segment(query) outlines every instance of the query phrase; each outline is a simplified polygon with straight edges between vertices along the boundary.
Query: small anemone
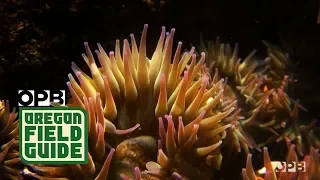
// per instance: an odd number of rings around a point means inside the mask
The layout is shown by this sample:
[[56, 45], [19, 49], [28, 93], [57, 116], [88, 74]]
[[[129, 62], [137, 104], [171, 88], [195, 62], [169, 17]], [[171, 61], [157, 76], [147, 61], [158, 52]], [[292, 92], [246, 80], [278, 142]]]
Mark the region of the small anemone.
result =
[[[226, 101], [236, 101], [236, 112], [238, 112], [238, 119], [234, 122], [235, 128], [230, 128], [229, 131], [233, 129], [240, 131], [242, 133], [228, 133], [235, 139], [230, 142], [237, 142], [237, 137], [239, 140], [239, 134], [247, 137], [246, 140], [255, 140], [250, 142], [253, 146], [257, 141], [258, 147], [262, 147], [268, 144], [276, 141], [278, 142], [282, 140], [286, 137], [295, 142], [298, 147], [300, 155], [308, 151], [310, 145], [317, 148], [317, 138], [313, 135], [304, 136], [308, 142], [311, 141], [308, 145], [302, 142], [301, 128], [305, 128], [310, 126], [300, 126], [301, 122], [298, 115], [300, 109], [307, 111], [297, 100], [290, 99], [288, 88], [292, 88], [294, 80], [290, 71], [293, 64], [290, 60], [289, 56], [278, 47], [264, 41], [263, 42], [267, 47], [267, 58], [261, 63], [253, 58], [257, 50], [252, 51], [243, 61], [238, 55], [239, 47], [237, 43], [233, 49], [229, 44], [222, 44], [218, 37], [215, 43], [208, 42], [207, 44], [201, 39], [200, 50], [206, 53], [206, 66], [203, 67], [203, 73], [208, 74], [209, 78], [212, 75], [211, 81], [216, 81], [220, 78], [227, 79], [225, 90], [226, 97], [224, 97]], [[234, 144], [239, 149], [239, 143]], [[247, 153], [246, 146], [243, 146]], [[262, 134], [258, 136], [255, 134]]]
[[19, 130], [19, 122], [17, 119], [17, 115], [19, 115], [15, 112], [15, 108], [11, 113], [10, 110], [9, 101], [5, 101], [1, 100], [0, 103], [0, 159], [0, 179], [17, 179], [22, 178], [21, 173], [22, 171], [20, 170], [18, 165], [20, 161], [19, 152], [19, 136], [18, 138]]
[[282, 163], [278, 161], [271, 161], [268, 151], [268, 147], [264, 147], [263, 151], [264, 167], [256, 173], [255, 172], [252, 165], [252, 155], [248, 153], [246, 168], [242, 168], [242, 176], [244, 180], [302, 180], [314, 180], [319, 179], [320, 173], [320, 157], [318, 149], [310, 148], [310, 152], [304, 157], [302, 162], [300, 161], [296, 152], [296, 145], [288, 143], [289, 151], [285, 162], [290, 163], [295, 162], [296, 164], [301, 163], [306, 163], [301, 168], [297, 168], [297, 172], [289, 172], [285, 171], [275, 172], [275, 168]]
[[[202, 120], [204, 112], [185, 127], [181, 116], [177, 118], [179, 122], [176, 129], [171, 115], [166, 115], [165, 118], [167, 121], [167, 127], [165, 131], [163, 117], [159, 117], [159, 131], [160, 139], [158, 142], [158, 151], [157, 162], [148, 162], [146, 165], [147, 168], [146, 173], [154, 175], [163, 179], [170, 176], [179, 179], [183, 179], [186, 177], [190, 179], [198, 178], [205, 179], [210, 179], [212, 171], [212, 167], [220, 167], [222, 157], [220, 153], [219, 147], [222, 143], [222, 138], [218, 135], [232, 125], [227, 125], [217, 128], [219, 123], [224, 117], [219, 114]], [[215, 122], [211, 126], [207, 126], [209, 121]]]

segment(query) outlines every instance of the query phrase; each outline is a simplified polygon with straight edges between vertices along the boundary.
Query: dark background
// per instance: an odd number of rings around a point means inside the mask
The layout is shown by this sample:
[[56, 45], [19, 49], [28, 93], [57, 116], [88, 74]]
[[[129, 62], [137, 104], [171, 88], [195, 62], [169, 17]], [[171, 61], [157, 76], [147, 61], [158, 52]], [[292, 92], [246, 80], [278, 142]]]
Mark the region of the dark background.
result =
[[296, 93], [292, 96], [295, 100], [298, 96], [303, 105], [310, 111], [304, 116], [308, 122], [312, 118], [320, 117], [319, 107], [320, 103], [319, 73], [320, 49], [320, 28], [317, 24], [317, 16], [319, 12], [319, 1], [313, 0], [301, 0], [297, 1], [285, 0], [274, 0], [240, 1], [235, 0], [215, 1], [172, 1], [142, 1], [136, 0], [126, 1], [116, 0], [112, 1], [94, 0], [54, 0], [48, 1], [26, 0], [0, 0], [0, 99], [11, 99], [11, 104], [16, 105], [18, 89], [66, 89], [67, 74], [71, 72], [70, 64], [74, 60], [80, 67], [85, 66], [80, 54], [84, 52], [83, 42], [88, 41], [91, 47], [95, 48], [97, 42], [101, 42], [106, 50], [114, 50], [114, 44], [117, 37], [121, 40], [128, 38], [130, 33], [134, 33], [138, 41], [144, 24], [149, 24], [147, 40], [148, 44], [148, 55], [151, 56], [160, 35], [161, 26], [166, 25], [167, 29], [176, 28], [175, 42], [182, 40], [185, 48], [189, 48], [191, 43], [196, 45], [199, 41], [201, 31], [206, 40], [214, 39], [219, 35], [222, 41], [231, 43], [240, 42], [240, 56], [244, 57], [254, 49], [258, 49], [258, 56], [264, 57], [267, 51], [261, 41], [266, 40], [283, 48], [290, 53], [293, 62], [300, 62], [295, 72], [299, 82], [296, 86]]

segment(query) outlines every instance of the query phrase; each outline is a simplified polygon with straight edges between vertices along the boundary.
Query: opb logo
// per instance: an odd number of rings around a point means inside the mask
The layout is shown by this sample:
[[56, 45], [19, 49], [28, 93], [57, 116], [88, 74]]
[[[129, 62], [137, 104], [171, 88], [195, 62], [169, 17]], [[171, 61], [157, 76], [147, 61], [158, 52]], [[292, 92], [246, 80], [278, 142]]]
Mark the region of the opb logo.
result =
[[39, 106], [45, 106], [43, 107], [50, 106], [51, 101], [52, 102], [55, 103], [58, 103], [64, 106], [65, 104], [65, 91], [63, 90], [56, 91], [50, 90], [19, 90], [18, 93], [19, 102], [18, 103], [19, 106], [32, 106], [30, 107]]
[[306, 162], [304, 161], [300, 161], [302, 162], [280, 162], [282, 163], [278, 165], [275, 169], [276, 172], [305, 172], [306, 170]]

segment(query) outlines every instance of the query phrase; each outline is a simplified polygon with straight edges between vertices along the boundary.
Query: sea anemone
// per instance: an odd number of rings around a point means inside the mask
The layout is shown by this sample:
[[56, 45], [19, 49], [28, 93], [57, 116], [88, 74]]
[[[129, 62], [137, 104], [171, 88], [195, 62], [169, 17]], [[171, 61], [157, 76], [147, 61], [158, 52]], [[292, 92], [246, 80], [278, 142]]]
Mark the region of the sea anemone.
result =
[[10, 109], [9, 102], [1, 100], [0, 103], [0, 148], [1, 146], [0, 153], [0, 179], [18, 179], [22, 178], [21, 173], [22, 171], [18, 168], [18, 164], [20, 161], [18, 144], [19, 144], [18, 136], [19, 132], [19, 122], [17, 119], [17, 114], [14, 109], [10, 114]]
[[174, 28], [167, 34], [163, 26], [156, 49], [151, 59], [146, 58], [146, 43], [147, 25], [145, 25], [142, 34], [139, 49], [136, 43], [135, 38], [131, 33], [131, 48], [127, 39], [123, 40], [123, 52], [121, 56], [119, 39], [116, 43], [115, 52], [106, 53], [100, 44], [95, 52], [102, 68], [97, 67], [88, 43], [84, 43], [86, 52], [82, 56], [91, 71], [91, 77], [86, 74], [72, 62], [72, 69], [80, 84], [70, 73], [67, 85], [72, 96], [68, 106], [78, 106], [86, 109], [89, 115], [89, 163], [85, 165], [46, 166], [32, 165], [37, 171], [31, 175], [39, 178], [44, 177], [52, 178], [56, 177], [65, 178], [90, 179], [128, 179], [132, 178], [139, 179], [210, 179], [212, 175], [212, 168], [219, 169], [221, 165], [222, 157], [220, 149], [227, 134], [226, 130], [232, 128], [240, 143], [251, 147], [248, 141], [235, 126], [238, 119], [235, 109], [235, 101], [225, 101], [225, 84], [223, 79], [209, 82], [209, 77], [201, 71], [204, 65], [205, 57], [204, 52], [198, 61], [193, 48], [180, 57], [182, 43], [179, 42], [172, 60]]
[[[271, 161], [268, 151], [268, 147], [264, 147], [263, 155], [264, 163], [264, 168], [260, 169], [256, 174], [252, 165], [252, 155], [248, 153], [247, 159], [247, 163], [246, 168], [242, 168], [242, 176], [244, 180], [279, 180], [315, 180], [319, 179], [320, 173], [320, 157], [318, 149], [310, 148], [310, 151], [308, 155], [304, 156], [303, 161], [299, 161], [299, 157], [296, 152], [296, 145], [288, 143], [289, 152], [287, 157], [285, 161], [291, 164], [296, 163], [296, 172], [290, 172], [279, 170], [281, 172], [275, 172], [276, 168], [280, 165], [281, 167], [281, 162], [277, 161]], [[297, 164], [300, 162], [302, 164], [299, 168]]]
[[[292, 75], [291, 68], [293, 65], [288, 55], [278, 47], [264, 41], [263, 42], [267, 47], [267, 56], [263, 62], [259, 63], [259, 61], [253, 59], [256, 50], [252, 51], [244, 60], [238, 57], [238, 44], [233, 48], [228, 44], [222, 44], [218, 37], [215, 43], [206, 43], [201, 39], [200, 50], [206, 53], [206, 65], [202, 70], [210, 77], [214, 77], [210, 80], [214, 81], [222, 77], [227, 80], [225, 91], [226, 97], [231, 101], [237, 100], [238, 114], [241, 119], [237, 120], [238, 128], [246, 135], [248, 140], [253, 139], [261, 147], [276, 141], [278, 142], [287, 137], [294, 141], [297, 146], [298, 151], [301, 155], [309, 150], [310, 145], [319, 149], [319, 140], [313, 134], [303, 135], [306, 129], [311, 129], [313, 122], [308, 125], [302, 125], [298, 115], [300, 109], [307, 110], [299, 104], [299, 100], [292, 100], [288, 94], [288, 89], [293, 87], [295, 80]], [[303, 139], [308, 142], [302, 142]]]
[[312, 133], [305, 132], [312, 128], [312, 124], [300, 126], [298, 122], [298, 110], [303, 108], [298, 101], [292, 100], [287, 93], [288, 87], [294, 81], [285, 68], [291, 63], [283, 52], [267, 43], [268, 55], [261, 71], [257, 66], [257, 62], [252, 60], [255, 50], [243, 62], [238, 57], [238, 45], [233, 49], [228, 45], [220, 44], [219, 40], [215, 45], [201, 46], [203, 51], [198, 59], [194, 47], [180, 57], [182, 45], [180, 41], [173, 53], [173, 40], [175, 28], [166, 33], [164, 26], [156, 48], [151, 59], [146, 56], [146, 43], [147, 25], [145, 25], [142, 33], [139, 49], [133, 34], [130, 35], [131, 45], [125, 38], [121, 54], [119, 39], [116, 42], [115, 51], [106, 52], [99, 43], [95, 52], [101, 66], [99, 68], [89, 47], [88, 42], [84, 43], [86, 54], [81, 55], [91, 71], [89, 76], [73, 62], [71, 67], [74, 73], [68, 75], [69, 79], [67, 85], [72, 96], [67, 106], [75, 106], [84, 108], [88, 112], [89, 118], [89, 164], [65, 165], [31, 165], [32, 171], [25, 170], [26, 174], [37, 178], [88, 179], [133, 179], [137, 180], [144, 179], [211, 179], [214, 175], [213, 169], [220, 170], [222, 162], [222, 148], [229, 150], [235, 149], [239, 152], [243, 149], [248, 155], [251, 148], [259, 149], [271, 142], [285, 140], [295, 142], [299, 155], [303, 155], [306, 151], [302, 136], [306, 137], [309, 144], [315, 147], [320, 144], [318, 140]]

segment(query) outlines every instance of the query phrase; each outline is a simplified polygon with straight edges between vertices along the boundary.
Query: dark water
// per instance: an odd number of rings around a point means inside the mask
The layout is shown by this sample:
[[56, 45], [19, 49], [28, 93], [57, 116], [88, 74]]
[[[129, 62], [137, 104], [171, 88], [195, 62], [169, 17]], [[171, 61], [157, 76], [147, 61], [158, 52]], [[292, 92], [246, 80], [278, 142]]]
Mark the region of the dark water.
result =
[[96, 43], [100, 42], [108, 49], [113, 49], [116, 38], [122, 39], [129, 38], [129, 32], [139, 36], [144, 23], [149, 24], [148, 35], [148, 51], [150, 55], [154, 49], [159, 36], [161, 26], [166, 25], [167, 29], [176, 28], [175, 42], [182, 40], [185, 48], [189, 48], [191, 43], [196, 45], [199, 41], [200, 33], [203, 33], [204, 39], [214, 39], [219, 35], [222, 41], [231, 43], [240, 42], [240, 56], [245, 56], [254, 49], [258, 49], [258, 55], [265, 55], [265, 48], [261, 41], [266, 40], [279, 45], [283, 42], [287, 44], [285, 48], [292, 53], [293, 61], [300, 61], [298, 77], [302, 83], [300, 97], [308, 95], [303, 101], [311, 111], [316, 113], [316, 103], [320, 102], [318, 94], [317, 85], [314, 80], [318, 79], [317, 66], [319, 57], [320, 39], [319, 28], [317, 24], [318, 2], [314, 1], [271, 1], [265, 0], [257, 2], [223, 1], [164, 1], [163, 6], [156, 1], [115, 1], [111, 2], [94, 0], [48, 1], [18, 1], [9, 0], [5, 3], [2, 3], [0, 20], [1, 24], [0, 35], [0, 73], [1, 83], [0, 98], [12, 99], [16, 102], [16, 90], [20, 88], [53, 88], [60, 89], [66, 87], [67, 75], [70, 71], [70, 62], [74, 61], [79, 64], [83, 64], [81, 56], [84, 41], [88, 41], [91, 47], [95, 47]]

